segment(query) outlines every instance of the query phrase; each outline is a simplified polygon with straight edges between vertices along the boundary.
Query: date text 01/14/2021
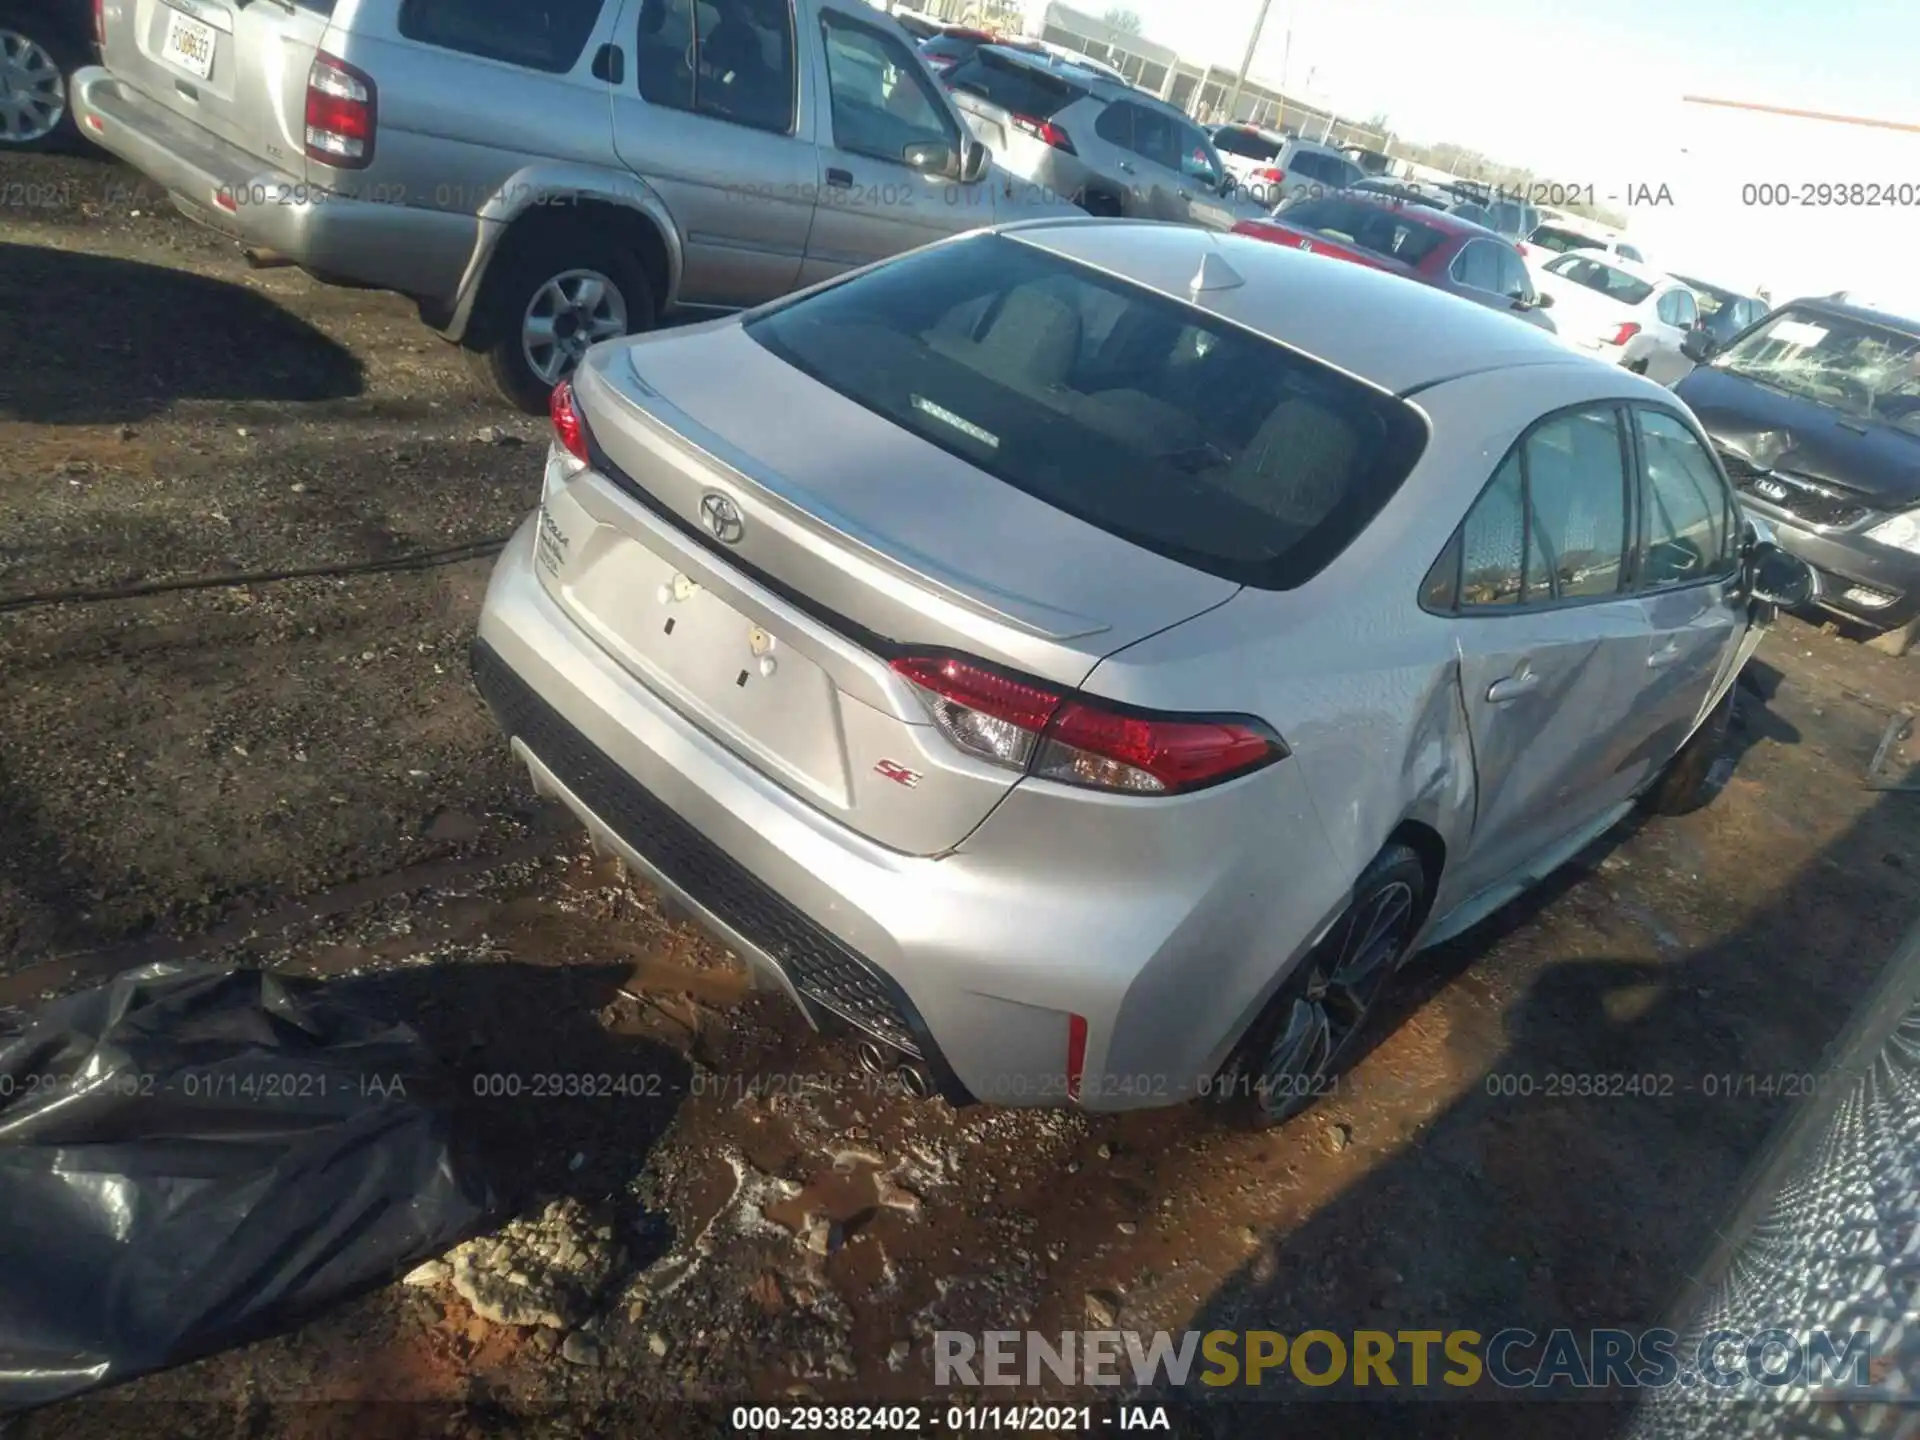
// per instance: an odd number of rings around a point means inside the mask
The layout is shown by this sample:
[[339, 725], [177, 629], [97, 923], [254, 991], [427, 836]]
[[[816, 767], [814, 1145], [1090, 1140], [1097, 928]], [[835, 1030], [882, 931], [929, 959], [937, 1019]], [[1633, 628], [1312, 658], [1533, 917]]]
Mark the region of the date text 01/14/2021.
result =
[[912, 1434], [961, 1436], [986, 1433], [1095, 1434], [1110, 1431], [1170, 1431], [1172, 1427], [1165, 1406], [1132, 1404], [1112, 1405], [929, 1405], [792, 1404], [734, 1406], [730, 1416], [732, 1430], [748, 1435], [837, 1433]]

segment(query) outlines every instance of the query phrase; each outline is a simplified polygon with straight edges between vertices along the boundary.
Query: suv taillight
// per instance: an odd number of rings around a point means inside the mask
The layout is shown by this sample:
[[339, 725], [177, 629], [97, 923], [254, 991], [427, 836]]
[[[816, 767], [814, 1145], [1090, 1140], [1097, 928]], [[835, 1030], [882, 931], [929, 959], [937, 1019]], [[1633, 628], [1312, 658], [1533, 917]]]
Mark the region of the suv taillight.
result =
[[308, 157], [336, 168], [351, 169], [365, 168], [373, 158], [376, 123], [376, 88], [370, 76], [345, 62], [323, 53], [315, 57], [309, 71], [305, 110], [305, 149]]
[[1067, 133], [1060, 127], [1049, 120], [1015, 114], [1010, 117], [1014, 127], [1041, 140], [1050, 147], [1068, 154], [1077, 154], [1077, 150]]
[[1256, 178], [1266, 183], [1277, 184], [1284, 182], [1285, 178], [1285, 171], [1279, 167], [1269, 166], [1260, 169], [1255, 172]]
[[105, 43], [105, 5], [104, 0], [93, 0], [92, 12], [93, 18], [93, 32], [96, 46], [103, 48]]
[[585, 422], [577, 407], [571, 381], [563, 379], [553, 389], [550, 396], [549, 409], [556, 443], [582, 464], [590, 464], [590, 457]]
[[1635, 336], [1640, 333], [1642, 327], [1636, 322], [1623, 322], [1619, 327], [1608, 343], [1615, 346], [1624, 346]]
[[911, 682], [938, 730], [959, 749], [988, 762], [1045, 779], [1104, 791], [1144, 795], [1165, 795], [1199, 789], [1254, 770], [1287, 756], [1285, 745], [1267, 726], [1253, 717], [1181, 715], [1131, 710], [1083, 695], [1065, 694], [962, 657], [924, 654], [894, 659], [891, 668]]

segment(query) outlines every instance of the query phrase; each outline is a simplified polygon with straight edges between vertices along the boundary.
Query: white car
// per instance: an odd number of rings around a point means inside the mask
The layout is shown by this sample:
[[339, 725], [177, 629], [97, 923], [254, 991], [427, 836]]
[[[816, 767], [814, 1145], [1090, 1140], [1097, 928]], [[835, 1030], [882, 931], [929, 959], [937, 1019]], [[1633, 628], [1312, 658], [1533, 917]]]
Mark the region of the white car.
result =
[[1648, 259], [1640, 248], [1615, 232], [1590, 229], [1571, 216], [1562, 221], [1543, 223], [1517, 244], [1522, 256], [1536, 273], [1557, 254], [1582, 251], [1644, 264]]
[[1662, 384], [1672, 384], [1691, 371], [1695, 359], [1683, 349], [1689, 335], [1701, 327], [1696, 297], [1682, 281], [1631, 261], [1590, 251], [1573, 251], [1555, 257], [1536, 273], [1536, 288], [1553, 298], [1553, 315], [1561, 340], [1574, 348], [1621, 365]]

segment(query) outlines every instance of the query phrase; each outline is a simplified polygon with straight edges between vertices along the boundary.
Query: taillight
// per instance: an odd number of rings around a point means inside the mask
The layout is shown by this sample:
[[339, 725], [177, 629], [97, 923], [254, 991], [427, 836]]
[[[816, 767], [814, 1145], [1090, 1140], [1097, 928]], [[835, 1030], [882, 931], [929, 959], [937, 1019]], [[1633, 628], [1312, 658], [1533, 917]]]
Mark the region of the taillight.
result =
[[93, 0], [93, 30], [96, 46], [104, 47], [105, 41], [105, 5], [104, 0]]
[[1012, 124], [1018, 129], [1039, 139], [1052, 148], [1068, 154], [1078, 153], [1066, 131], [1049, 120], [1015, 114], [1010, 117]]
[[552, 389], [549, 406], [555, 442], [583, 465], [591, 463], [585, 423], [579, 412], [570, 380], [562, 380]]
[[950, 656], [906, 656], [892, 661], [892, 668], [913, 683], [936, 728], [959, 749], [988, 762], [1054, 781], [1113, 792], [1156, 796], [1193, 790], [1258, 768], [1286, 756], [1285, 746], [1264, 724], [1249, 717], [1176, 715], [1130, 710], [1079, 695], [1071, 696], [962, 658]]
[[376, 89], [373, 80], [354, 66], [322, 53], [310, 65], [305, 112], [305, 144], [308, 157], [339, 169], [362, 169], [372, 161], [376, 124]]
[[1283, 183], [1285, 179], [1285, 173], [1282, 168], [1268, 166], [1255, 171], [1256, 178], [1264, 182], [1275, 184]]
[[1635, 336], [1640, 333], [1642, 327], [1636, 322], [1623, 322], [1619, 327], [1608, 343], [1615, 346], [1624, 346]]

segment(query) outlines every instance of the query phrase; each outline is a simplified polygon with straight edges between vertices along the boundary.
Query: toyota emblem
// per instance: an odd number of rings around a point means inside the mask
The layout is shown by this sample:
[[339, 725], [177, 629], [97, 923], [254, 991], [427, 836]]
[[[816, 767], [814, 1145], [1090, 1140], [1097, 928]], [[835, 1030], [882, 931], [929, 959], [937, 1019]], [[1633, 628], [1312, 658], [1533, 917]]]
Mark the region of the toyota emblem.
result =
[[734, 501], [725, 495], [715, 492], [704, 495], [700, 505], [701, 522], [721, 542], [729, 545], [736, 544], [743, 534], [744, 524], [740, 509]]

